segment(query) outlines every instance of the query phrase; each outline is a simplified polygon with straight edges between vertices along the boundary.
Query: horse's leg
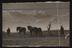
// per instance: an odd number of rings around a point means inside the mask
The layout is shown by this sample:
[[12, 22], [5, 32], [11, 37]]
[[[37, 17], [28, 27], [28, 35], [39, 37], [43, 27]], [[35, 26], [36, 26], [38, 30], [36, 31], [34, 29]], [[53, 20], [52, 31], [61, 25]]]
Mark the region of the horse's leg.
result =
[[21, 32], [18, 33], [21, 34]]
[[26, 34], [25, 30], [24, 32], [24, 36]]
[[31, 34], [32, 37], [32, 32], [30, 32]]
[[19, 30], [19, 34], [21, 34], [21, 32], [23, 31]]
[[20, 33], [20, 31], [16, 31], [18, 32], [19, 35]]
[[32, 36], [32, 31], [30, 31], [30, 35]]
[[37, 30], [36, 35], [37, 36], [39, 36], [39, 32]]
[[41, 30], [41, 37], [43, 35]]

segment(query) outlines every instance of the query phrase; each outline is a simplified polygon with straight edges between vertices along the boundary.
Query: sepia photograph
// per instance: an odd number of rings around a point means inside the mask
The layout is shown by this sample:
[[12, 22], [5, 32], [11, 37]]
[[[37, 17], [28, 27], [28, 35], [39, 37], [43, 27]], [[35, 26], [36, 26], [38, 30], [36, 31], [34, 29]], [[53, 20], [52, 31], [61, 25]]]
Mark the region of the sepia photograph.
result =
[[70, 16], [69, 13], [69, 3], [71, 2], [60, 2], [56, 1], [58, 2], [26, 2], [22, 3], [24, 2], [20, 3], [2, 3], [2, 47], [57, 47], [55, 46], [59, 47], [61, 46], [68, 47], [69, 47], [70, 29], [70, 28], [69, 19], [70, 19], [69, 16]]

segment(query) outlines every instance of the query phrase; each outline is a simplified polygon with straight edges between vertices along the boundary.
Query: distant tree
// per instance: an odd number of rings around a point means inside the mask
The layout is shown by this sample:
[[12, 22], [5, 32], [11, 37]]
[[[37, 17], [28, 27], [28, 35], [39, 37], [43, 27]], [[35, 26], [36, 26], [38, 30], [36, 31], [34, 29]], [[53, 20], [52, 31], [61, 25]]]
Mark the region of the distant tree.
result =
[[51, 24], [49, 24], [48, 27], [48, 32], [50, 33]]

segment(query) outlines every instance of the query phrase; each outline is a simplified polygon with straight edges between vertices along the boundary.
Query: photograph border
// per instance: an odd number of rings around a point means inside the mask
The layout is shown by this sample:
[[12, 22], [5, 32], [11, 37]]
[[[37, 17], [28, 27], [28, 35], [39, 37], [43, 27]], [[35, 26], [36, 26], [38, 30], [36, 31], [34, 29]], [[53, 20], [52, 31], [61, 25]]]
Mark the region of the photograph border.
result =
[[[39, 1], [35, 0], [37, 1], [31, 0], [32, 1], [26, 0], [21, 1], [23, 0], [3, 0], [2, 3], [9, 3], [22, 2], [41, 2], [48, 1], [46, 0], [42, 1], [42, 0], [41, 1], [37, 0]], [[0, 20], [0, 45], [1, 43], [0, 47], [2, 47], [2, 4], [0, 4], [0, 9], [1, 13]], [[71, 19], [72, 21], [71, 17], [72, 19], [71, 13], [72, 15], [72, 12], [70, 11], [70, 43], [72, 40], [71, 38], [72, 38], [71, 36], [72, 34], [71, 32], [72, 30], [71, 31], [72, 27], [71, 22], [72, 24]], [[49, 48], [69, 48], [69, 47], [59, 46], [61, 47], [58, 46], [56, 47], [46, 47]], [[72, 6], [71, 7], [71, 2], [70, 4], [70, 10], [71, 10]], [[61, 0], [54, 0], [57, 1], [63, 1]], [[70, 0], [65, 0], [62, 2], [66, 1], [65, 2]], [[49, 0], [50, 1], [55, 1], [53, 0]], [[71, 42], [70, 44], [70, 48], [71, 46]], [[26, 48], [26, 47], [25, 46], [25, 48]], [[30, 48], [30, 47], [29, 46], [29, 48]], [[32, 47], [31, 46], [31, 48], [32, 48]], [[34, 48], [34, 47], [33, 46], [33, 48]], [[45, 48], [45, 47], [44, 46], [44, 48]]]

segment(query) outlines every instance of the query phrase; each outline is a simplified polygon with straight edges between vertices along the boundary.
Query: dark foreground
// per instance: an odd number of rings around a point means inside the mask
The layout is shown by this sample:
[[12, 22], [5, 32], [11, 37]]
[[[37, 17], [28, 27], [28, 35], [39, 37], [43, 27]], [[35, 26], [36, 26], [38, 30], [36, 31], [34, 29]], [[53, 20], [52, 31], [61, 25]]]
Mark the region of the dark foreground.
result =
[[3, 37], [2, 46], [5, 47], [41, 47], [39, 46], [46, 47], [53, 47], [60, 46], [69, 47], [69, 39], [65, 39], [64, 36], [59, 36], [57, 33], [55, 36], [55, 32], [53, 36], [53, 34], [50, 35], [46, 33], [48, 32], [44, 32], [43, 36], [37, 37], [39, 36], [30, 36], [29, 31], [26, 35], [22, 34], [19, 35], [18, 33], [11, 33], [10, 36], [6, 36], [8, 35], [5, 33], [3, 33]]

